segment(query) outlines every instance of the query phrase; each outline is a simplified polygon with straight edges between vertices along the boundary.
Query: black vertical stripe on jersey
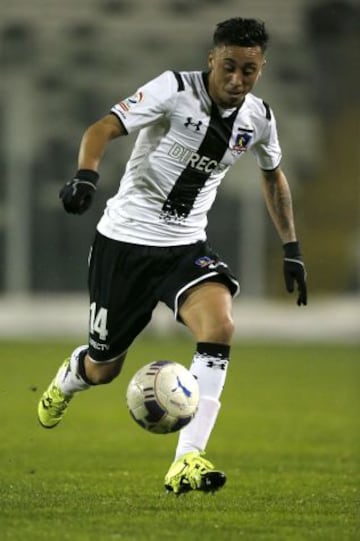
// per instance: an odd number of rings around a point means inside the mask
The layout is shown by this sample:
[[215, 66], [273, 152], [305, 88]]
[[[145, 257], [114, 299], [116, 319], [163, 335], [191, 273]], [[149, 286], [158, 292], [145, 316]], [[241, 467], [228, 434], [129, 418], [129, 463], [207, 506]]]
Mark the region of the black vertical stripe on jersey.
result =
[[263, 104], [265, 108], [266, 114], [266, 119], [270, 121], [271, 119], [271, 112], [269, 104], [267, 102], [263, 101]]
[[178, 92], [184, 91], [185, 89], [185, 87], [184, 82], [180, 73], [176, 71], [173, 71], [173, 73], [177, 81], [178, 85]]
[[[163, 205], [161, 215], [165, 220], [169, 219], [184, 220], [190, 213], [194, 205], [195, 200], [211, 173], [199, 170], [188, 164], [179, 176]], [[196, 153], [200, 157], [205, 156], [219, 163], [223, 157], [228, 148], [234, 122], [238, 112], [237, 108], [228, 118], [222, 118], [216, 105], [212, 102], [210, 121], [205, 135]]]

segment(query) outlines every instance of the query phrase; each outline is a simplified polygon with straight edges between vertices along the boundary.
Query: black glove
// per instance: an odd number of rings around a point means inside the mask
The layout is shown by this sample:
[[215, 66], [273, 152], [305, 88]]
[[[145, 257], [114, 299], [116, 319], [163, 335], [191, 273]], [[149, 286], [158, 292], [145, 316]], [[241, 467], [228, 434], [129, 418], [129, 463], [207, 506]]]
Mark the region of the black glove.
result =
[[96, 185], [99, 177], [98, 173], [92, 170], [84, 169], [79, 169], [74, 178], [66, 183], [60, 191], [59, 196], [62, 200], [65, 211], [74, 214], [82, 214], [89, 208], [96, 190]]
[[291, 294], [294, 290], [294, 283], [296, 282], [298, 289], [298, 295], [297, 304], [298, 306], [307, 304], [306, 272], [300, 250], [299, 242], [291, 242], [283, 244], [284, 252], [284, 256], [283, 269], [285, 282], [287, 291]]

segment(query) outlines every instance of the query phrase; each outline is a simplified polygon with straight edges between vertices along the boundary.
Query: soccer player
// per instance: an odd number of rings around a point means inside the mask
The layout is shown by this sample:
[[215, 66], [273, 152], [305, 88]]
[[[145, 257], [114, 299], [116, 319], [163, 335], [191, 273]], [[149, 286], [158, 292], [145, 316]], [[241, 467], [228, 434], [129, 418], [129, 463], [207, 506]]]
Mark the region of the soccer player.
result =
[[286, 177], [280, 167], [281, 155], [274, 115], [268, 104], [251, 93], [264, 67], [268, 35], [263, 22], [254, 19], [232, 18], [218, 24], [214, 33], [213, 47], [208, 56], [208, 71], [176, 72], [169, 70], [143, 85], [131, 96], [113, 106], [109, 114], [88, 127], [81, 140], [77, 173], [61, 190], [60, 195], [65, 211], [80, 215], [90, 207], [99, 179], [99, 167], [106, 145], [115, 138], [140, 130], [115, 196], [110, 199], [98, 224], [89, 260], [89, 281], [90, 311], [88, 344], [78, 347], [60, 368], [39, 402], [38, 415], [42, 427], [51, 428], [59, 424], [74, 394], [95, 385], [108, 383], [119, 374], [129, 347], [150, 320], [155, 307], [160, 300], [173, 311], [177, 320], [188, 327], [197, 344], [190, 370], [198, 380], [200, 391], [199, 409], [193, 421], [180, 432], [175, 459], [165, 477], [165, 488], [177, 494], [189, 490], [215, 491], [224, 485], [227, 476], [203, 456], [220, 408], [220, 399], [227, 373], [234, 325], [232, 317], [232, 299], [239, 291], [238, 282], [222, 259], [209, 245], [206, 239], [207, 214], [227, 171], [246, 151], [251, 150], [261, 170], [264, 199], [284, 249], [283, 269], [287, 291], [293, 292], [296, 284], [298, 306], [307, 304], [306, 274], [295, 230], [290, 189]]

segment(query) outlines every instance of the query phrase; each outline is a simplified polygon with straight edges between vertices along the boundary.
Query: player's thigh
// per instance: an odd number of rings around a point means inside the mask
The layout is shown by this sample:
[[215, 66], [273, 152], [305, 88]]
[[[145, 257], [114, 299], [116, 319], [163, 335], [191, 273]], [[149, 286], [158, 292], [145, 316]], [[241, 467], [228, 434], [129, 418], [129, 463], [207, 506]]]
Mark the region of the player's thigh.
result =
[[89, 273], [90, 314], [89, 321], [89, 355], [93, 362], [110, 362], [124, 354], [130, 345], [151, 319], [152, 312], [157, 302], [154, 296], [150, 273], [147, 267], [147, 260], [142, 253], [142, 247], [119, 242], [107, 238], [97, 234], [94, 242], [90, 260]]
[[184, 298], [179, 310], [179, 314], [183, 322], [191, 331], [198, 341], [207, 341], [223, 343], [230, 343], [234, 330], [234, 326], [232, 312], [232, 297], [228, 286], [220, 281], [212, 281], [211, 278], [190, 289], [184, 294]]
[[231, 306], [231, 298], [237, 294], [239, 290], [238, 282], [226, 263], [220, 257], [206, 242], [199, 242], [195, 244], [185, 247], [181, 256], [177, 261], [176, 267], [162, 285], [160, 299], [168, 305], [174, 312], [177, 319], [186, 324], [197, 338], [205, 335], [220, 336], [223, 341], [225, 337], [230, 336], [232, 327]]

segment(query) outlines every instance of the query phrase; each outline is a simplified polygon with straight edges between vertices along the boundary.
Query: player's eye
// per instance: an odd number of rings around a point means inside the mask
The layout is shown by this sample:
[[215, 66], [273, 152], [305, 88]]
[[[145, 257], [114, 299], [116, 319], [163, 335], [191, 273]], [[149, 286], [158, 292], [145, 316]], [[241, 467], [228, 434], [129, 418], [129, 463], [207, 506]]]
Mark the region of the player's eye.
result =
[[254, 69], [256, 68], [247, 68], [243, 70], [243, 75], [246, 76], [250, 76], [254, 74], [256, 70]]

